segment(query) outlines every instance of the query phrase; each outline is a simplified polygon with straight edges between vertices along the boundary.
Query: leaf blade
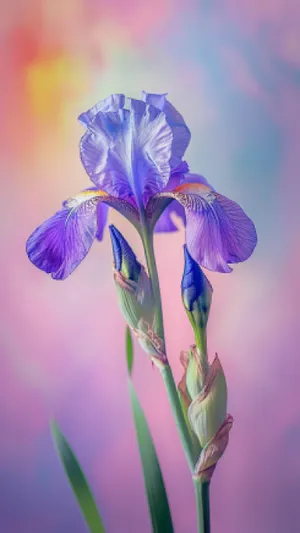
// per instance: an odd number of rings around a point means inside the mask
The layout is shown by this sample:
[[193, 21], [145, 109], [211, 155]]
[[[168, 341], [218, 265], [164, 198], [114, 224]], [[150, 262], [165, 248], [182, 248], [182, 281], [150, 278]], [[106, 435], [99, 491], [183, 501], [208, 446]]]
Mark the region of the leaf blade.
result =
[[131, 334], [130, 329], [127, 325], [126, 332], [126, 351], [127, 365], [129, 376], [133, 375], [132, 374], [133, 364], [134, 359], [133, 352], [133, 346]]
[[[140, 456], [142, 465], [145, 486], [153, 533], [174, 533], [171, 514], [169, 506], [167, 494], [164, 483], [163, 478], [155, 448], [146, 419], [132, 382], [130, 368], [128, 365], [129, 377], [129, 387], [131, 403]], [[131, 334], [127, 329], [127, 336]]]
[[91, 533], [105, 533], [105, 529], [94, 499], [93, 495], [84, 474], [78, 461], [70, 445], [54, 420], [51, 420], [51, 434], [59, 457], [67, 477], [85, 520]]

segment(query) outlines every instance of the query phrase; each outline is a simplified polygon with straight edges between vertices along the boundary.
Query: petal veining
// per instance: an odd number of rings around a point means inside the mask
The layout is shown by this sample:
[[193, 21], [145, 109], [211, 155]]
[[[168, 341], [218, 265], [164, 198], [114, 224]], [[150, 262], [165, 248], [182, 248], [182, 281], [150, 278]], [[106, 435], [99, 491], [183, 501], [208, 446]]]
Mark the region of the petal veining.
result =
[[185, 182], [177, 187], [173, 192], [160, 193], [157, 198], [170, 197], [175, 199], [184, 207], [186, 216], [186, 243], [191, 256], [201, 265], [210, 270], [222, 272], [228, 272], [232, 270], [229, 264], [245, 261], [252, 253], [257, 243], [257, 237], [254, 224], [237, 203], [217, 193], [204, 183], [189, 183]]
[[64, 279], [70, 275], [82, 261], [87, 254], [93, 242], [97, 232], [97, 205], [101, 196], [92, 196], [87, 190], [63, 203], [63, 208], [54, 215], [39, 226], [28, 239], [26, 246], [27, 253], [29, 258], [35, 266], [48, 273], [50, 273], [53, 279]]
[[180, 164], [182, 158], [186, 150], [191, 138], [191, 134], [182, 116], [172, 104], [167, 99], [167, 93], [159, 94], [148, 93], [143, 90], [142, 97], [145, 102], [156, 107], [164, 112], [168, 123], [172, 130], [173, 136], [172, 150], [171, 167], [173, 169]]
[[34, 231], [27, 241], [26, 250], [29, 258], [33, 264], [45, 272], [50, 273], [53, 279], [64, 279], [72, 273], [86, 256], [95, 238], [101, 239], [107, 217], [107, 206], [99, 206], [103, 202], [118, 210], [136, 225], [138, 224], [138, 214], [135, 208], [126, 201], [115, 198], [100, 190], [86, 190], [71, 197], [64, 202], [62, 209], [44, 222]]
[[80, 152], [83, 164], [92, 181], [100, 188], [112, 195], [128, 199], [132, 194], [140, 203], [144, 193], [150, 192], [154, 194], [162, 190], [168, 181], [170, 174], [170, 164], [172, 141], [172, 132], [163, 113], [156, 108], [148, 105], [141, 101], [126, 99], [129, 109], [121, 108], [116, 111], [103, 112], [99, 111], [88, 124], [88, 130], [81, 139]]
[[79, 121], [86, 127], [87, 131], [81, 140], [80, 149], [81, 160], [88, 174], [97, 187], [102, 189], [112, 195], [127, 199], [134, 196], [138, 204], [146, 204], [150, 196], [156, 194], [165, 188], [173, 171], [181, 165], [183, 156], [190, 140], [190, 132], [180, 114], [166, 98], [166, 94], [150, 94], [143, 92], [143, 100], [137, 100], [129, 98], [122, 94], [114, 94], [104, 100], [99, 102], [89, 110], [79, 115]]

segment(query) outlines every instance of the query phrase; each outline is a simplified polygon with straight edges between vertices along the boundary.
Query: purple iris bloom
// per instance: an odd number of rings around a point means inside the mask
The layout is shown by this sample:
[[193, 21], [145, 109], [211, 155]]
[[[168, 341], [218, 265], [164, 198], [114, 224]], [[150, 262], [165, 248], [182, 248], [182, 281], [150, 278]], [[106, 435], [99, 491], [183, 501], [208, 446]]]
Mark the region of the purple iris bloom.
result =
[[95, 239], [102, 239], [109, 206], [113, 207], [133, 223], [140, 233], [155, 231], [171, 232], [177, 229], [170, 216], [175, 213], [182, 218], [186, 228], [186, 244], [190, 254], [199, 264], [212, 271], [231, 272], [230, 264], [244, 261], [253, 253], [257, 240], [255, 226], [238, 204], [216, 192], [202, 176], [190, 174], [188, 166], [182, 159], [190, 140], [190, 132], [183, 118], [166, 98], [166, 94], [150, 94], [143, 92], [142, 100], [131, 99], [121, 94], [112, 95], [78, 117], [86, 129], [80, 143], [81, 160], [94, 186], [69, 198], [58, 212], [39, 226], [28, 239], [26, 248], [29, 259], [39, 268], [50, 274], [55, 279], [64, 279], [72, 273], [85, 257]]

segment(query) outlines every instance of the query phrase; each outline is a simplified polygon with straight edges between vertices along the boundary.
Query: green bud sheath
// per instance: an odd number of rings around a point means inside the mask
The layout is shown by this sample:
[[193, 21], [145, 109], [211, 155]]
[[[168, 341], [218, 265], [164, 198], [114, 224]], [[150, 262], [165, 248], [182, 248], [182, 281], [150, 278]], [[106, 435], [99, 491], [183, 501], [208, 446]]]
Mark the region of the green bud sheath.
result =
[[220, 429], [226, 418], [227, 404], [227, 388], [224, 373], [217, 355], [210, 367], [203, 387], [200, 393], [196, 396], [194, 396], [188, 412], [190, 423], [193, 430], [196, 434], [199, 440], [201, 447], [204, 448]]
[[200, 446], [200, 454], [197, 462], [195, 466], [193, 477], [203, 482], [209, 482], [211, 478], [218, 461], [223, 454], [227, 446], [229, 437], [229, 432], [233, 423], [233, 419], [230, 415], [226, 415], [227, 405], [227, 389], [225, 377], [221, 364], [217, 355], [216, 355], [212, 365], [208, 365], [206, 370], [204, 369], [196, 346], [192, 346], [189, 352], [182, 352], [181, 357], [181, 362], [184, 368], [184, 374], [178, 386], [178, 388], [184, 409], [187, 413], [188, 423], [190, 428], [197, 439]]
[[202, 450], [195, 466], [193, 477], [194, 479], [199, 480], [203, 483], [209, 483], [212, 477], [213, 473], [220, 458], [221, 458], [227, 447], [229, 439], [229, 433], [233, 424], [233, 419], [231, 415], [227, 413], [226, 419], [216, 434]]
[[131, 328], [138, 339], [140, 344], [145, 352], [152, 357], [153, 361], [160, 365], [165, 365], [165, 360], [164, 349], [162, 340], [157, 336], [153, 326], [155, 310], [152, 293], [150, 279], [144, 268], [137, 259], [133, 251], [128, 243], [121, 233], [115, 227], [111, 225], [110, 230], [114, 259], [114, 278], [117, 290], [119, 306], [124, 317], [127, 323]]
[[195, 345], [190, 348], [189, 354], [189, 360], [186, 371], [186, 387], [189, 394], [192, 400], [198, 396], [201, 392], [204, 385], [204, 382], [207, 369], [207, 364], [203, 365], [201, 361], [201, 356], [196, 346]]
[[117, 290], [119, 306], [124, 317], [129, 326], [133, 329], [137, 329], [141, 319], [152, 324], [154, 313], [154, 308], [151, 290], [150, 280], [144, 268], [137, 259], [131, 247], [121, 233], [111, 224], [110, 230], [114, 259], [114, 278]]
[[151, 289], [149, 279], [144, 269], [142, 268], [137, 282], [132, 281], [127, 279], [118, 272], [113, 273], [117, 291], [119, 307], [126, 321], [131, 328], [137, 329], [141, 319], [151, 323], [153, 319], [153, 307], [151, 293]]

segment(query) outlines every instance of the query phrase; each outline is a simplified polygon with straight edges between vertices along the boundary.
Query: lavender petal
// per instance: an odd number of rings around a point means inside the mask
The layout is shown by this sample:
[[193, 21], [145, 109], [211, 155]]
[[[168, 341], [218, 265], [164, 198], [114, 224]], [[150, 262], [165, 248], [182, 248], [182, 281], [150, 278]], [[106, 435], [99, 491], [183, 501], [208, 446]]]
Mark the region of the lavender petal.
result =
[[164, 113], [153, 107], [147, 105], [141, 101], [127, 99], [128, 109], [122, 108], [117, 111], [104, 113], [99, 111], [88, 125], [88, 130], [81, 139], [80, 152], [82, 162], [91, 179], [97, 187], [104, 190], [109, 194], [126, 199], [133, 194], [138, 202], [142, 201], [143, 194], [147, 191], [153, 194], [161, 191], [168, 181], [170, 173], [170, 166], [169, 161], [171, 156], [172, 132], [166, 121]]
[[178, 227], [172, 219], [172, 215], [177, 215], [182, 221], [185, 226], [186, 219], [184, 210], [183, 206], [174, 200], [163, 212], [155, 226], [155, 232], [158, 233], [169, 232], [173, 232], [178, 231]]
[[[27, 241], [26, 248], [27, 254], [31, 262], [36, 266], [47, 273], [50, 273], [52, 278], [62, 280], [69, 276], [81, 262], [87, 254], [93, 242], [97, 232], [97, 201], [89, 195], [88, 199], [77, 204], [65, 202], [64, 207], [53, 216], [41, 224], [32, 234]], [[83, 193], [87, 196], [87, 192]]]
[[201, 265], [210, 270], [227, 273], [232, 270], [229, 264], [243, 262], [252, 254], [257, 242], [257, 237], [255, 227], [253, 223], [244, 212], [239, 205], [225, 197], [215, 193], [214, 199], [210, 198], [200, 197], [192, 199], [192, 207], [186, 208], [186, 240], [189, 251], [194, 259]]

